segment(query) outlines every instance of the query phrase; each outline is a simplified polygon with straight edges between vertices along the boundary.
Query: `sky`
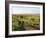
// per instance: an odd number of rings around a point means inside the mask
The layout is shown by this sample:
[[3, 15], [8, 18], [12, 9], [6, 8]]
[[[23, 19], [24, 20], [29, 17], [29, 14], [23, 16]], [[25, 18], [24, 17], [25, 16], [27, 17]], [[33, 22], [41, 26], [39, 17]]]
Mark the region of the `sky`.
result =
[[18, 7], [14, 6], [16, 7], [12, 7], [12, 13], [15, 14], [40, 14], [40, 7]]

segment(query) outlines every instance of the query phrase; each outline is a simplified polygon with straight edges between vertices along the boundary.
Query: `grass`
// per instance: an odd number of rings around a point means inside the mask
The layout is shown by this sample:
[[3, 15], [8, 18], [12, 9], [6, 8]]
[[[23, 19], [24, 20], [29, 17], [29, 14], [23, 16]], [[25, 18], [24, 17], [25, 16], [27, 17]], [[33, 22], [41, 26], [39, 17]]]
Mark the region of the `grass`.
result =
[[17, 15], [12, 15], [12, 29], [13, 31], [17, 31], [30, 30], [40, 30], [40, 16], [38, 15], [21, 15], [23, 16]]

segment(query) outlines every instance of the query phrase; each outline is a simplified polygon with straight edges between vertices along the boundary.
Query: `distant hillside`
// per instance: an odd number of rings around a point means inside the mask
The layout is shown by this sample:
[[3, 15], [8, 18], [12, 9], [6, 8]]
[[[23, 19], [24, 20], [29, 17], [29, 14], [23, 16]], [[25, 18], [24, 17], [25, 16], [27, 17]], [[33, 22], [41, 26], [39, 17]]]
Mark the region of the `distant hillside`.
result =
[[33, 16], [31, 15], [35, 16], [33, 15], [38, 16], [36, 15], [40, 16], [40, 14], [11, 14], [13, 15], [17, 15], [24, 16], [22, 15], [26, 16], [24, 15], [28, 16], [26, 15]]

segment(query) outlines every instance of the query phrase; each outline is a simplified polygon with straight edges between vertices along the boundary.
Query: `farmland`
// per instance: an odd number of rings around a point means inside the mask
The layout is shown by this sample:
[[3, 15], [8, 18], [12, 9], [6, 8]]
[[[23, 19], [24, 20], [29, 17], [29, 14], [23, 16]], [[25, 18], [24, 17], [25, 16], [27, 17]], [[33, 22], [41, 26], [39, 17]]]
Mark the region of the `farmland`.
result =
[[12, 30], [15, 31], [20, 31], [33, 30], [40, 30], [40, 15], [39, 14], [37, 15], [12, 15]]

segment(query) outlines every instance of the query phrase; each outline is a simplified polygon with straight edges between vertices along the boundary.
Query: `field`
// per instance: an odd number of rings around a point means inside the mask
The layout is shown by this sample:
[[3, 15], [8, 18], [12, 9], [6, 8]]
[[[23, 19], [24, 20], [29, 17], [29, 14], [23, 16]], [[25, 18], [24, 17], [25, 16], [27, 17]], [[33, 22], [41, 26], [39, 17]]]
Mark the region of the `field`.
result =
[[33, 30], [40, 30], [40, 15], [12, 15], [12, 31], [20, 31]]

